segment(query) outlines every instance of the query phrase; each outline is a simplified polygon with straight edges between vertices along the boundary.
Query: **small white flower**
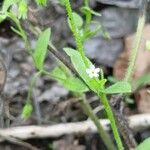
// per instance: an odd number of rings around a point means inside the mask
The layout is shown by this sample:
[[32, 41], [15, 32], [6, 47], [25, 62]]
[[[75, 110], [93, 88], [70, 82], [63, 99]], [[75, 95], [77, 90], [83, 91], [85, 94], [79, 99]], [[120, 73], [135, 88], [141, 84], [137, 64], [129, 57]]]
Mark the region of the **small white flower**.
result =
[[94, 67], [96, 66], [92, 65], [87, 69], [86, 70], [87, 75], [88, 74], [90, 78], [95, 78], [93, 77], [98, 78], [99, 76], [100, 68], [96, 68]]

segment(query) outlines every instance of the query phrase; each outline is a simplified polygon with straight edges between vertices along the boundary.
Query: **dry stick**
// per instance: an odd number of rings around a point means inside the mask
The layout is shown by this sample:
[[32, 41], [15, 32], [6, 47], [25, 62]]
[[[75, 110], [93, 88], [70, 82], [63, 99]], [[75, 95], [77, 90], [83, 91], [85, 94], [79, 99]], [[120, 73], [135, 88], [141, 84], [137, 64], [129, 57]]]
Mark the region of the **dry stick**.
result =
[[36, 116], [37, 122], [40, 126], [42, 124], [42, 120], [41, 109], [39, 103], [36, 98], [34, 89], [32, 93], [34, 108], [35, 106], [35, 113], [37, 117]]
[[2, 96], [1, 98], [1, 94], [4, 88], [5, 82], [6, 84], [7, 71], [5, 65], [6, 64], [4, 64], [2, 59], [0, 59], [0, 127], [3, 128], [4, 126], [4, 102]]
[[[25, 126], [13, 127], [4, 129], [0, 129], [0, 142], [6, 141], [12, 137], [16, 139], [23, 140], [31, 139], [36, 138], [50, 138], [54, 139], [59, 138], [65, 135], [85, 135], [88, 133], [96, 133], [98, 132], [96, 126], [95, 128], [95, 124], [90, 120], [86, 120], [88, 121], [75, 122], [71, 123], [61, 123], [53, 125], [43, 126], [33, 125], [29, 126]], [[135, 115], [128, 117], [129, 123], [130, 128], [134, 131], [137, 132], [142, 131], [149, 128], [150, 126], [150, 115], [148, 114], [142, 114], [138, 115]], [[101, 119], [99, 120], [105, 130], [107, 131], [111, 130], [110, 125], [110, 121], [107, 119]]]
[[6, 68], [4, 64], [2, 59], [0, 57], [0, 95], [3, 90], [6, 80], [7, 73]]
[[2, 135], [0, 135], [1, 137], [2, 138], [7, 141], [13, 144], [19, 145], [19, 146], [27, 148], [29, 150], [41, 150], [37, 148], [28, 143], [16, 138], [15, 137], [11, 135], [12, 136], [6, 136], [6, 137]]
[[[2, 92], [4, 88], [5, 82], [6, 84], [7, 71], [5, 65], [6, 64], [4, 64], [2, 59], [0, 59], [0, 95], [1, 95]], [[27, 148], [31, 150], [40, 150], [30, 144], [14, 138], [13, 137], [9, 137], [5, 138], [5, 137], [1, 135], [1, 137], [2, 137], [6, 140], [14, 144], [15, 144], [26, 147]], [[0, 96], [0, 98], [0, 127], [3, 128], [4, 126], [4, 112], [5, 114], [4, 110], [5, 112], [4, 107], [4, 102]]]
[[113, 112], [116, 119], [116, 122], [122, 136], [126, 145], [129, 148], [127, 149], [134, 148], [135, 148], [137, 144], [136, 143], [134, 136], [131, 130], [128, 125], [128, 123], [124, 116], [123, 115], [121, 111], [120, 113], [121, 102], [123, 102], [123, 96], [121, 93], [120, 95], [116, 95], [111, 97], [110, 102], [111, 107]]

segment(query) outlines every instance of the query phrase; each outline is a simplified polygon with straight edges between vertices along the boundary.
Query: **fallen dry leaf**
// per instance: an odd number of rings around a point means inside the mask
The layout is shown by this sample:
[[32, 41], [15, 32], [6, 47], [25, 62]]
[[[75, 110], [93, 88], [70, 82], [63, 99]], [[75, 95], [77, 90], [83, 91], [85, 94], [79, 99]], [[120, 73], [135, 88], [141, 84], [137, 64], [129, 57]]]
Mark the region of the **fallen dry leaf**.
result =
[[[149, 40], [150, 40], [150, 25], [146, 25], [148, 26], [145, 26], [142, 39], [136, 61], [135, 68], [133, 74], [134, 79], [136, 79], [140, 77], [145, 74], [149, 73], [150, 71], [150, 51], [146, 50], [146, 41]], [[132, 50], [133, 42], [135, 35], [131, 35], [126, 38], [125, 39], [125, 48], [122, 54], [120, 55], [115, 64], [114, 67], [113, 73], [116, 78], [119, 79], [123, 79], [126, 71], [126, 69], [128, 65], [129, 60], [130, 50]]]
[[[136, 79], [146, 74], [150, 73], [150, 50], [149, 52], [146, 48], [146, 41], [149, 40], [150, 40], [150, 25], [146, 25], [144, 29], [142, 38], [138, 53], [137, 58], [135, 65], [135, 67], [133, 73], [133, 78]], [[125, 39], [125, 48], [124, 50], [115, 63], [113, 73], [116, 78], [120, 80], [121, 79], [123, 79], [128, 65], [129, 60], [130, 52], [132, 49], [134, 39], [135, 35], [131, 35], [126, 38]], [[148, 93], [146, 88], [143, 88], [135, 92], [135, 100], [137, 104], [137, 108], [139, 112], [144, 113], [150, 113], [150, 94]]]
[[136, 93], [138, 94], [135, 94], [135, 99], [138, 107], [138, 111], [141, 113], [150, 113], [150, 108], [149, 110], [150, 106], [150, 94], [147, 89], [146, 90], [145, 88], [140, 90]]

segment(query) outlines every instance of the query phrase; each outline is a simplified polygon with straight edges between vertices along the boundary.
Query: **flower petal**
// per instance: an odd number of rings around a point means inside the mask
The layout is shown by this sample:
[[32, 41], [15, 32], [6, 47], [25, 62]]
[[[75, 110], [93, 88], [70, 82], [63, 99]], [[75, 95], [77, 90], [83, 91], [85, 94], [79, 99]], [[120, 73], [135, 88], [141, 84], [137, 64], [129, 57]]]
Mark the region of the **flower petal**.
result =
[[100, 72], [100, 68], [95, 68], [95, 72], [98, 73]]
[[91, 72], [89, 75], [90, 78], [93, 78], [94, 76], [93, 72], [92, 74]]
[[90, 65], [90, 69], [92, 70], [96, 68], [95, 67], [94, 65]]
[[98, 75], [100, 74], [96, 73], [95, 72], [94, 77], [98, 78], [100, 76]]
[[91, 73], [91, 69], [86, 69], [86, 73], [89, 74]]

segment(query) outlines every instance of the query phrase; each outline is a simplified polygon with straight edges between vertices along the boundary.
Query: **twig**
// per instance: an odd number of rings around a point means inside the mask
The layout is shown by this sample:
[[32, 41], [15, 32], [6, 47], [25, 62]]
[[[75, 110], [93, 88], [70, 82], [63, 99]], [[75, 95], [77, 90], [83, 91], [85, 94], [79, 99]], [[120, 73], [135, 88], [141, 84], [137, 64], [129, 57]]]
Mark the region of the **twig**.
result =
[[4, 87], [6, 81], [7, 71], [2, 59], [0, 57], [0, 95]]
[[4, 86], [6, 82], [7, 72], [5, 65], [3, 62], [3, 61], [0, 57], [0, 127], [3, 128], [4, 126], [4, 102], [2, 97], [1, 97]]
[[14, 136], [6, 137], [1, 135], [0, 136], [2, 136], [3, 140], [4, 138], [6, 142], [7, 141], [13, 144], [17, 144], [16, 145], [22, 146], [30, 150], [41, 150], [37, 148], [28, 143], [21, 140], [13, 137]]
[[[2, 142], [11, 137], [13, 137], [21, 140], [25, 140], [35, 138], [58, 138], [64, 135], [68, 135], [72, 134], [77, 135], [86, 134], [87, 132], [91, 133], [95, 133], [97, 132], [97, 128], [95, 126], [92, 121], [88, 120], [87, 121], [72, 123], [63, 123], [50, 126], [27, 126], [15, 127], [4, 129], [0, 129], [0, 141]], [[139, 115], [129, 116], [128, 121], [130, 127], [134, 132], [138, 132], [149, 128], [150, 126], [150, 115], [148, 114], [143, 114]], [[110, 126], [110, 121], [107, 119], [102, 119], [98, 121], [100, 121], [105, 130], [110, 130], [109, 124]]]
[[41, 109], [39, 103], [36, 98], [34, 89], [32, 93], [34, 108], [35, 106], [35, 113], [37, 118], [37, 122], [39, 126], [40, 125], [42, 124], [42, 120]]
[[121, 134], [123, 138], [125, 143], [127, 144], [125, 145], [129, 148], [133, 148], [137, 146], [135, 145], [137, 145], [135, 140], [134, 137], [133, 133], [132, 133], [131, 129], [130, 129], [127, 121], [120, 110], [121, 106], [120, 106], [122, 101], [123, 104], [123, 97], [120, 93], [120, 95], [116, 95], [111, 97], [110, 104], [114, 114], [117, 121], [116, 121]]

